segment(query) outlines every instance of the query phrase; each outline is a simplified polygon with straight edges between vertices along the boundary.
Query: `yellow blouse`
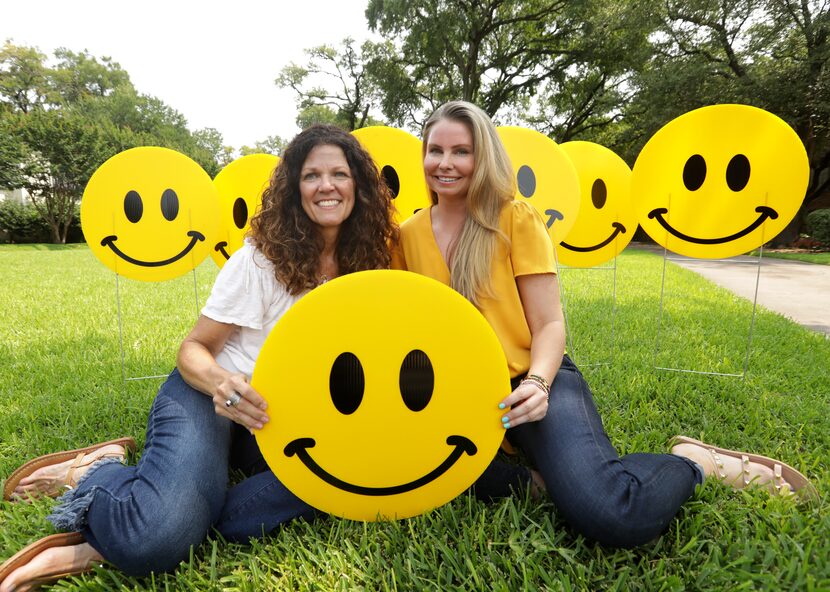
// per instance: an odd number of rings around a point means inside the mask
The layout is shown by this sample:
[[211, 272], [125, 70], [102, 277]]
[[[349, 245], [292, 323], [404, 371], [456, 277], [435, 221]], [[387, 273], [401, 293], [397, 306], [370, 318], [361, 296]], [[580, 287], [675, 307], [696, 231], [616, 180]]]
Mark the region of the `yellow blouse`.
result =
[[[521, 275], [556, 273], [553, 246], [542, 218], [534, 208], [524, 202], [514, 201], [503, 208], [499, 221], [500, 230], [511, 240], [509, 247], [503, 240], [498, 240], [491, 266], [491, 283], [494, 297], [481, 299], [478, 308], [493, 328], [505, 352], [511, 377], [524, 373], [529, 369], [531, 336], [524, 312], [515, 278]], [[407, 220], [401, 227], [401, 239], [398, 247], [393, 253], [392, 268], [413, 271], [450, 285], [450, 272], [436, 243], [431, 224], [431, 208], [424, 208]]]

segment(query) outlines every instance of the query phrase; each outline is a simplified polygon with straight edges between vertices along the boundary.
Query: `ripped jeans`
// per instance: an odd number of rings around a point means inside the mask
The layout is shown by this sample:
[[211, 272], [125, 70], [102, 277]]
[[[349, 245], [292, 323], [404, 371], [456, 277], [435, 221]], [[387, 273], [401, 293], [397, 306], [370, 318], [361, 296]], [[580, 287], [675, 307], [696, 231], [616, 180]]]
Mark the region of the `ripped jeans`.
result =
[[[265, 466], [251, 435], [238, 425], [215, 414], [212, 399], [189, 386], [175, 369], [159, 390], [149, 413], [144, 452], [136, 466], [125, 466], [113, 459], [102, 461], [85, 474], [77, 486], [62, 497], [49, 519], [58, 529], [82, 532], [88, 542], [105, 558], [127, 574], [141, 576], [154, 572], [170, 571], [189, 556], [191, 546], [199, 546], [214, 527], [226, 540], [246, 542], [250, 536], [259, 536], [296, 517], [312, 517], [315, 511], [288, 491]], [[228, 465], [238, 467], [251, 476], [229, 488]]]
[[[630, 548], [649, 542], [660, 535], [704, 478], [702, 469], [689, 459], [670, 454], [635, 453], [620, 457], [605, 432], [590, 389], [580, 372], [568, 356], [564, 356], [561, 366], [551, 386], [547, 415], [539, 421], [527, 423], [507, 430], [507, 437], [512, 444], [523, 451], [544, 480], [547, 491], [558, 513], [577, 532], [606, 546]], [[513, 380], [513, 389], [519, 384], [521, 376]]]

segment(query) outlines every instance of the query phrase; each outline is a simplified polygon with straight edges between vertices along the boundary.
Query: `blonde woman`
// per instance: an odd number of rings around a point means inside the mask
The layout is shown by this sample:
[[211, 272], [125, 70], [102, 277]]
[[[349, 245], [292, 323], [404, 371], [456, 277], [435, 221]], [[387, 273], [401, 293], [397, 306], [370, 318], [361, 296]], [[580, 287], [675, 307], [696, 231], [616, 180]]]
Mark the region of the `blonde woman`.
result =
[[433, 205], [410, 218], [401, 228], [401, 245], [393, 258], [393, 266], [426, 275], [451, 286], [476, 305], [494, 329], [506, 353], [513, 389], [501, 402], [502, 422], [509, 443], [523, 450], [536, 471], [513, 464], [494, 462], [474, 487], [480, 498], [501, 497], [517, 486], [545, 489], [560, 513], [579, 533], [612, 547], [632, 547], [656, 538], [707, 475], [713, 475], [739, 487], [752, 482], [785, 492], [806, 484], [806, 478], [780, 462], [716, 448], [681, 437], [671, 454], [631, 454], [620, 458], [605, 433], [588, 385], [565, 353], [565, 331], [551, 244], [542, 218], [526, 203], [514, 201], [514, 177], [510, 161], [488, 115], [472, 104], [458, 101], [443, 105], [427, 120], [423, 132], [423, 165]]

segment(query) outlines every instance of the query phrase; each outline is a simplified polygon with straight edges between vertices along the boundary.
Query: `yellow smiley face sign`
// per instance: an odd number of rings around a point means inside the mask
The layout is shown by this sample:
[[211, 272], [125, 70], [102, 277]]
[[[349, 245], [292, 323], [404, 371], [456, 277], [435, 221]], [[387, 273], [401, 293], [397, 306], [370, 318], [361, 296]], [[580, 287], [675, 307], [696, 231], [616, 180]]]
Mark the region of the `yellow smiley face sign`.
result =
[[211, 254], [214, 261], [221, 268], [234, 252], [242, 246], [245, 235], [250, 227], [250, 220], [259, 208], [263, 192], [268, 186], [271, 176], [279, 161], [279, 157], [268, 154], [251, 154], [235, 160], [223, 168], [213, 181], [218, 193], [221, 216], [221, 226]]
[[498, 402], [511, 391], [506, 361], [497, 337], [481, 314], [457, 292], [434, 280], [411, 272], [382, 270], [350, 274], [326, 283], [306, 295], [281, 318], [261, 349], [251, 384], [268, 401], [270, 421], [256, 434], [259, 447], [273, 472], [288, 489], [312, 506], [340, 517], [367, 521], [410, 517], [448, 502], [471, 486], [492, 460], [503, 438]]
[[689, 112], [664, 125], [646, 144], [638, 157], [633, 170], [632, 190], [640, 224], [653, 240], [670, 251], [691, 257], [715, 259], [746, 253], [775, 237], [796, 214], [804, 197], [809, 177], [809, 164], [805, 149], [797, 134], [782, 120], [769, 112], [745, 105], [714, 105]]
[[516, 200], [528, 202], [540, 213], [546, 224], [554, 245], [565, 239], [576, 221], [580, 206], [580, 194], [579, 179], [576, 169], [568, 157], [553, 140], [536, 131], [524, 128], [506, 126], [496, 128], [510, 159], [516, 176], [517, 186]]
[[561, 143], [560, 148], [566, 153], [576, 168], [580, 179], [581, 203], [576, 222], [565, 239], [556, 246], [558, 262], [574, 267], [590, 267], [602, 264], [618, 255], [628, 244], [637, 228], [637, 217], [630, 200], [631, 170], [625, 162], [611, 150], [595, 143], [580, 141]]
[[215, 243], [219, 224], [218, 200], [216, 190], [209, 176], [195, 161], [176, 151], [158, 147], [139, 147], [122, 152], [105, 161], [91, 177], [83, 194], [80, 210], [82, 230], [93, 254], [103, 263], [118, 274], [135, 280], [152, 281], [168, 280], [192, 270], [205, 259]]
[[431, 202], [424, 178], [421, 142], [418, 138], [402, 130], [384, 126], [372, 126], [358, 129], [352, 132], [367, 152], [371, 155], [393, 195], [393, 203], [396, 209], [395, 221], [401, 223], [420, 209], [431, 206]]

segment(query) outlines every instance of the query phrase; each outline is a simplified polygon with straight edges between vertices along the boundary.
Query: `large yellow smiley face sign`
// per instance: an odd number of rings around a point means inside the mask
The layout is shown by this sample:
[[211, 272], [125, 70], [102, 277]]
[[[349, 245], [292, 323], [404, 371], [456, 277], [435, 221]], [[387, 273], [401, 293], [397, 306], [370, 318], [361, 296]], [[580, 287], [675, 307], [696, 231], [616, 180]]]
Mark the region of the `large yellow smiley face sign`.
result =
[[220, 269], [234, 252], [242, 246], [245, 235], [250, 227], [250, 220], [259, 208], [263, 192], [267, 187], [272, 174], [279, 161], [279, 157], [269, 154], [251, 154], [235, 160], [223, 168], [217, 175], [213, 182], [218, 192], [221, 215], [221, 226], [215, 244], [210, 254]]
[[503, 439], [498, 403], [511, 389], [503, 350], [488, 323], [468, 301], [443, 284], [410, 272], [384, 270], [355, 273], [334, 280], [308, 293], [280, 320], [267, 339], [257, 361], [251, 384], [268, 401], [271, 420], [257, 434], [258, 445], [274, 473], [293, 493], [312, 506], [338, 516], [359, 520], [395, 519], [413, 516], [448, 502], [468, 488], [490, 463]]
[[136, 280], [159, 281], [174, 278], [193, 269], [206, 258], [216, 241], [219, 219], [217, 192], [209, 176], [195, 161], [176, 151], [158, 147], [139, 147], [122, 152], [105, 161], [91, 177], [83, 194], [80, 210], [82, 230], [93, 254], [105, 265], [120, 275]]
[[537, 131], [518, 127], [505, 126], [496, 128], [512, 164], [516, 176], [517, 186], [516, 200], [528, 202], [539, 212], [546, 224], [554, 245], [567, 237], [570, 230], [576, 222], [580, 207], [580, 193], [579, 180], [576, 169], [568, 157], [554, 141]]
[[675, 253], [698, 258], [723, 258], [745, 253], [774, 238], [792, 220], [804, 198], [809, 176], [809, 166], [806, 152], [798, 136], [784, 121], [764, 110], [744, 105], [715, 105], [691, 111], [666, 124], [647, 143], [638, 157], [633, 170], [632, 190], [640, 225], [660, 245]]
[[393, 195], [393, 203], [396, 209], [395, 221], [401, 223], [420, 209], [431, 206], [431, 202], [424, 179], [421, 149], [422, 143], [418, 138], [402, 130], [384, 126], [373, 126], [359, 129], [352, 132], [367, 152], [371, 155]]
[[560, 148], [567, 154], [576, 168], [580, 179], [581, 193], [581, 203], [576, 222], [565, 239], [556, 246], [558, 262], [575, 267], [590, 267], [606, 262], [620, 253], [629, 243], [637, 227], [636, 214], [630, 200], [631, 170], [625, 162], [611, 150], [595, 143], [580, 141], [561, 143]]

